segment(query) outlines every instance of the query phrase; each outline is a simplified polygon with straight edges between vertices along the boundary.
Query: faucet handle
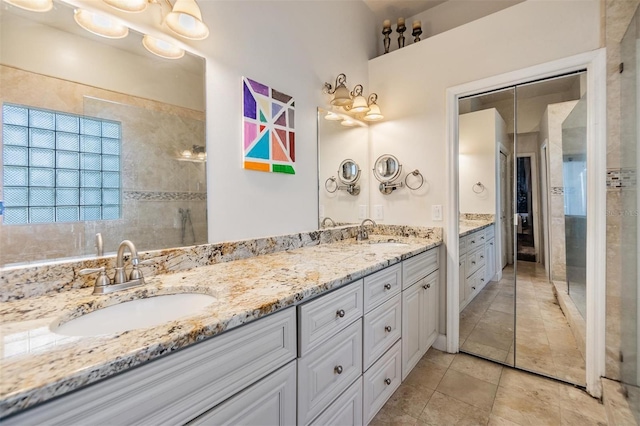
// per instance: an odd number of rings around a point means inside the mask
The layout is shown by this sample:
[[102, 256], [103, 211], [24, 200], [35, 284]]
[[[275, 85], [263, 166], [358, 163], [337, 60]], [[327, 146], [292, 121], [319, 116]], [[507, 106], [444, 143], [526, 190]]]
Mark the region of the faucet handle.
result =
[[136, 257], [136, 262], [134, 263], [132, 271], [131, 271], [129, 279], [132, 280], [136, 280], [141, 279], [143, 278], [143, 274], [141, 270], [140, 271], [139, 266], [151, 264], [155, 263], [153, 259], [149, 259], [142, 261], [138, 261]]
[[101, 287], [106, 286], [111, 284], [110, 280], [106, 274], [106, 269], [104, 266], [99, 268], [88, 268], [78, 271], [78, 275], [85, 275], [94, 273], [98, 272], [101, 274], [95, 279], [94, 287]]

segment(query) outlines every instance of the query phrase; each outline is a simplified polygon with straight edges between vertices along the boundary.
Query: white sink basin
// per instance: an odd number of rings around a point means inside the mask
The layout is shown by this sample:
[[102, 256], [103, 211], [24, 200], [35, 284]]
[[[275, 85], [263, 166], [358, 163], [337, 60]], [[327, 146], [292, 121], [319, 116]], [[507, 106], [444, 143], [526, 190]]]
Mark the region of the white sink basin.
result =
[[155, 326], [184, 317], [200, 313], [209, 305], [218, 299], [207, 294], [185, 293], [179, 294], [162, 295], [125, 302], [94, 311], [59, 325], [51, 327], [51, 331], [57, 334], [72, 336], [91, 336], [114, 333]]
[[407, 245], [409, 244], [400, 242], [392, 241], [371, 241], [370, 244], [374, 245], [392, 247], [400, 247], [409, 246]]

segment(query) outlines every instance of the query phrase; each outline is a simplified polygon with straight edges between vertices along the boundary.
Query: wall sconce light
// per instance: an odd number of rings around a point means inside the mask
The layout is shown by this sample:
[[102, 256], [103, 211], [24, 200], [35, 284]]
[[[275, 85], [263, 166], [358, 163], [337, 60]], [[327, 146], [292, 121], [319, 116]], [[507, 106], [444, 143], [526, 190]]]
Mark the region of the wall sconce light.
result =
[[171, 11], [166, 17], [164, 22], [171, 31], [182, 37], [193, 40], [202, 40], [207, 38], [209, 34], [209, 29], [203, 21], [201, 11], [195, 0], [176, 0]]
[[28, 11], [37, 12], [46, 12], [50, 11], [53, 7], [53, 0], [3, 0], [7, 3], [11, 5]]
[[74, 14], [74, 19], [79, 26], [92, 33], [106, 38], [115, 39], [125, 38], [129, 32], [129, 28], [121, 23], [116, 19], [109, 16], [93, 12], [83, 9], [75, 9]]
[[335, 86], [325, 82], [323, 92], [334, 95], [330, 105], [339, 106], [348, 106], [352, 105], [353, 101], [351, 97], [350, 93], [345, 84], [346, 82], [346, 75], [342, 73], [337, 76]]
[[207, 158], [205, 147], [200, 145], [193, 145], [191, 149], [183, 150], [177, 160], [185, 161], [198, 162], [205, 162]]
[[377, 93], [373, 93], [369, 96], [368, 103], [369, 109], [364, 118], [365, 121], [380, 121], [385, 117], [381, 113], [379, 106], [377, 104]]
[[342, 73], [336, 77], [335, 87], [325, 81], [323, 88], [323, 93], [334, 95], [330, 103], [335, 107], [339, 107], [340, 113], [329, 112], [325, 115], [325, 119], [334, 121], [345, 120], [342, 124], [346, 126], [353, 125], [347, 121], [345, 115], [361, 120], [372, 121], [378, 121], [384, 118], [377, 103], [378, 95], [373, 92], [368, 99], [363, 95], [364, 87], [360, 84], [356, 85], [351, 93], [346, 86], [346, 75]]

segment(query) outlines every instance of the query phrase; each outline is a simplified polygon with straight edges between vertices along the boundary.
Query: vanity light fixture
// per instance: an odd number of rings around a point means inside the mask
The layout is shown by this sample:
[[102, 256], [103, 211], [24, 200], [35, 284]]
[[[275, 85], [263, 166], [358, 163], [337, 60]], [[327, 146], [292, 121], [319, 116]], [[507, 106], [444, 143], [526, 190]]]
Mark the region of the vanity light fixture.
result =
[[3, 0], [7, 3], [11, 5], [28, 11], [37, 12], [47, 12], [53, 8], [53, 0]]
[[324, 118], [327, 120], [332, 121], [340, 121], [344, 119], [343, 117], [339, 115], [332, 111], [328, 111], [325, 116]]
[[201, 11], [195, 0], [176, 0], [171, 12], [165, 17], [165, 23], [170, 30], [182, 37], [193, 40], [202, 40], [208, 37], [209, 33], [209, 29], [202, 19]]
[[346, 118], [340, 123], [342, 126], [349, 127], [353, 127], [357, 125], [357, 124], [355, 121], [350, 118]]
[[149, 2], [148, 0], [103, 0], [105, 3], [114, 8], [126, 12], [131, 12], [135, 13], [144, 11], [146, 9]]
[[352, 105], [350, 111], [354, 113], [364, 113], [369, 111], [370, 109], [368, 105], [367, 101], [363, 95], [363, 86], [359, 84], [354, 87], [354, 89], [351, 93], [352, 96], [354, 96]]
[[201, 162], [205, 162], [207, 158], [207, 153], [206, 155], [205, 147], [200, 145], [193, 145], [192, 149], [186, 149], [181, 152], [178, 160], [184, 161]]
[[353, 102], [349, 90], [345, 85], [346, 81], [346, 76], [343, 72], [336, 77], [335, 86], [325, 82], [323, 90], [324, 93], [333, 94], [333, 98], [331, 101], [331, 105], [344, 107], [347, 106], [351, 106]]
[[175, 46], [170, 43], [158, 38], [144, 34], [142, 42], [143, 46], [150, 52], [158, 56], [168, 59], [178, 59], [184, 57], [185, 51], [179, 47]]
[[120, 23], [119, 21], [112, 17], [105, 15], [88, 11], [84, 9], [75, 9], [74, 16], [76, 23], [86, 30], [94, 34], [107, 38], [114, 39], [118, 39], [126, 37], [129, 31], [128, 27]]
[[369, 110], [364, 117], [364, 121], [380, 121], [385, 117], [381, 113], [379, 106], [377, 104], [377, 97], [378, 97], [376, 93], [372, 93], [369, 97], [368, 102]]

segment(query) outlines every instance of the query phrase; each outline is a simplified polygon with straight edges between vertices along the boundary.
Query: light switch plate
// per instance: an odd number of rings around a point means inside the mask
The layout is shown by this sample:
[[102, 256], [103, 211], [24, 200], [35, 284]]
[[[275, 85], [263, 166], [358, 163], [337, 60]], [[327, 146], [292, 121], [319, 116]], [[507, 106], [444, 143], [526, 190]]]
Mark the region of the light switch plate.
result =
[[442, 205], [432, 205], [432, 220], [435, 221], [442, 221]]
[[359, 205], [359, 211], [358, 218], [362, 220], [367, 218], [368, 217], [367, 210], [367, 205]]
[[376, 220], [383, 220], [384, 218], [384, 209], [382, 205], [374, 205], [373, 219]]

